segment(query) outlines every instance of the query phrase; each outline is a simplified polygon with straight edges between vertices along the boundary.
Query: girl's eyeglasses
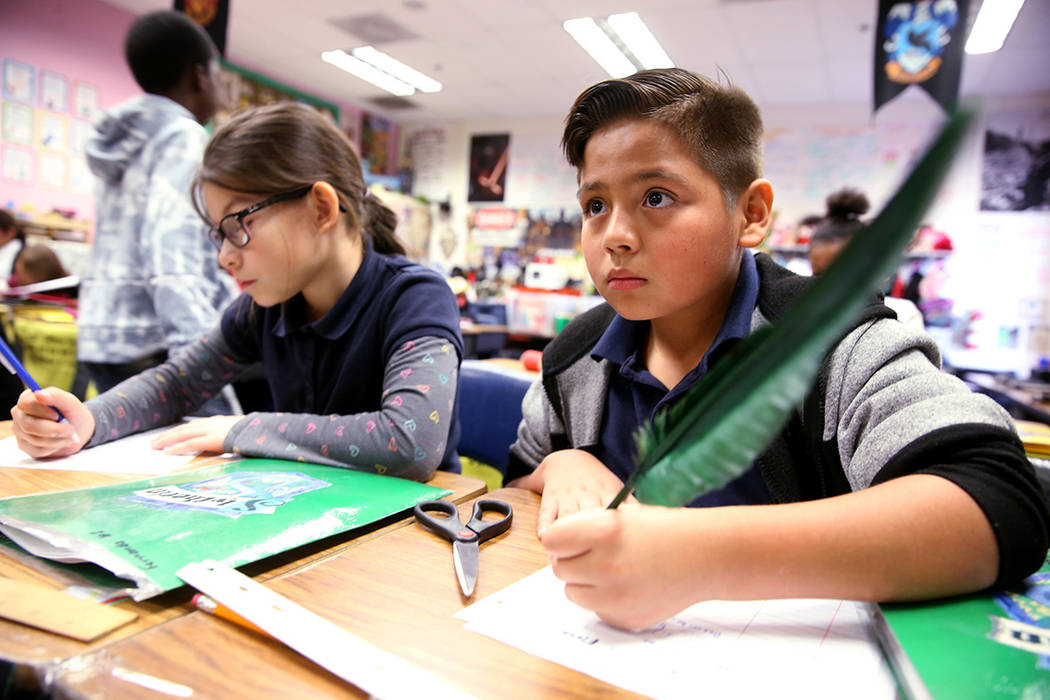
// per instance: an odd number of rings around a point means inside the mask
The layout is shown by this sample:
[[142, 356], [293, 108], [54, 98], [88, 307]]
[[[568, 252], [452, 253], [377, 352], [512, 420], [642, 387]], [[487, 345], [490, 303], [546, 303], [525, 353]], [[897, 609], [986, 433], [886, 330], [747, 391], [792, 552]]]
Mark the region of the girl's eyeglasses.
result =
[[[251, 239], [251, 235], [244, 221], [246, 217], [274, 204], [302, 197], [312, 189], [312, 184], [287, 193], [279, 194], [252, 205], [246, 208], [229, 214], [223, 217], [216, 226], [210, 229], [209, 236], [216, 249], [220, 251], [224, 240], [228, 240], [234, 247], [241, 248], [247, 245]], [[344, 207], [340, 203], [340, 210], [345, 211]]]

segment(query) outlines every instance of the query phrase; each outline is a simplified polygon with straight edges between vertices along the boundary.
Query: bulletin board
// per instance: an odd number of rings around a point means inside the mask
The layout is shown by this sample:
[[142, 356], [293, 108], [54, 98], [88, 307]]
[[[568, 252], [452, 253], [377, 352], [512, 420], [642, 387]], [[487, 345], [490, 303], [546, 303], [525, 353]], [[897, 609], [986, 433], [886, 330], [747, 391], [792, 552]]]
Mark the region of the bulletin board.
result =
[[92, 84], [9, 57], [3, 57], [2, 63], [2, 87], [0, 98], [0, 181], [7, 184], [88, 195], [91, 191], [92, 181], [83, 158], [84, 143], [91, 130], [92, 121], [98, 114], [98, 90]]
[[331, 116], [335, 124], [339, 124], [340, 111], [338, 106], [321, 98], [302, 91], [256, 72], [223, 59], [221, 63], [220, 92], [220, 109], [214, 119], [215, 124], [221, 124], [226, 121], [235, 113], [244, 109], [287, 101], [295, 101], [308, 104]]
[[824, 215], [826, 196], [845, 186], [859, 187], [867, 195], [872, 205], [872, 211], [878, 211], [912, 167], [938, 128], [938, 123], [904, 123], [866, 124], [808, 127], [771, 127], [765, 133], [763, 175], [772, 183], [775, 195], [775, 209], [790, 221], [796, 221], [809, 214]]

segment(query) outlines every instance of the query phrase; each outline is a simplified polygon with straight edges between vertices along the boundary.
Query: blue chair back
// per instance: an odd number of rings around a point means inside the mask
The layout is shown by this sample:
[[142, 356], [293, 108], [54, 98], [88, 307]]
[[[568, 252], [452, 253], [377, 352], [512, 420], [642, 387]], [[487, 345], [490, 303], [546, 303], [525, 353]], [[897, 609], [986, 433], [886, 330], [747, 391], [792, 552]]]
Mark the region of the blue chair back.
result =
[[510, 445], [516, 440], [518, 427], [522, 417], [521, 406], [524, 395], [534, 379], [539, 377], [523, 371], [516, 371], [478, 360], [467, 360], [461, 363], [457, 405], [461, 434], [458, 450], [460, 454], [492, 466], [504, 474], [507, 466]]

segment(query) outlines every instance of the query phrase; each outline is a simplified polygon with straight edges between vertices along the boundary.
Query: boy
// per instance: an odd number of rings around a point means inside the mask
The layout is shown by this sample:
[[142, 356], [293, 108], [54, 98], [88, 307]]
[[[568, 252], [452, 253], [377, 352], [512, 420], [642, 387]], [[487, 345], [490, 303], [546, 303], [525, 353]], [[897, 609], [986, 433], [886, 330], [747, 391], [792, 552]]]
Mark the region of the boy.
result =
[[701, 600], [815, 597], [882, 601], [933, 598], [1013, 582], [1039, 567], [1047, 551], [1048, 516], [1037, 483], [1005, 411], [937, 369], [938, 351], [929, 338], [907, 331], [882, 304], [872, 305], [829, 355], [804, 407], [745, 474], [723, 488], [678, 509], [631, 504], [604, 510], [633, 468], [633, 428], [682, 395], [742, 337], [779, 316], [807, 281], [744, 249], [760, 244], [771, 221], [772, 187], [760, 177], [762, 126], [757, 108], [747, 95], [680, 69], [645, 71], [597, 84], [580, 94], [567, 119], [562, 146], [578, 173], [583, 249], [590, 276], [607, 302], [574, 320], [544, 351], [543, 377], [526, 394], [518, 439], [511, 449], [511, 475], [527, 473], [512, 484], [543, 493], [538, 533], [569, 598], [619, 627], [648, 627]]
[[[78, 329], [78, 360], [84, 363], [100, 393], [149, 367], [155, 366], [210, 329], [234, 294], [231, 280], [216, 263], [207, 228], [194, 211], [189, 192], [208, 138], [203, 126], [216, 112], [219, 74], [217, 52], [205, 31], [182, 13], [169, 10], [149, 13], [135, 20], [126, 36], [124, 50], [128, 65], [144, 94], [119, 104], [104, 115], [86, 146], [89, 167], [100, 180], [97, 202], [98, 218], [90, 266], [81, 283]], [[204, 412], [230, 413], [226, 405], [213, 403]]]

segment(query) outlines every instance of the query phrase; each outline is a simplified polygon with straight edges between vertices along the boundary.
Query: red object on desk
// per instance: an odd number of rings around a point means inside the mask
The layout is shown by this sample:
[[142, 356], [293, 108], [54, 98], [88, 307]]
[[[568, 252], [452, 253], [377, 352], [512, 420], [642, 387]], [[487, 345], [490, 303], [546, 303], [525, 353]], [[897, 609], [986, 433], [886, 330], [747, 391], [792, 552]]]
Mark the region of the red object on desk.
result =
[[542, 357], [542, 351], [533, 349], [530, 349], [525, 351], [521, 354], [520, 359], [525, 369], [536, 372], [541, 371]]

